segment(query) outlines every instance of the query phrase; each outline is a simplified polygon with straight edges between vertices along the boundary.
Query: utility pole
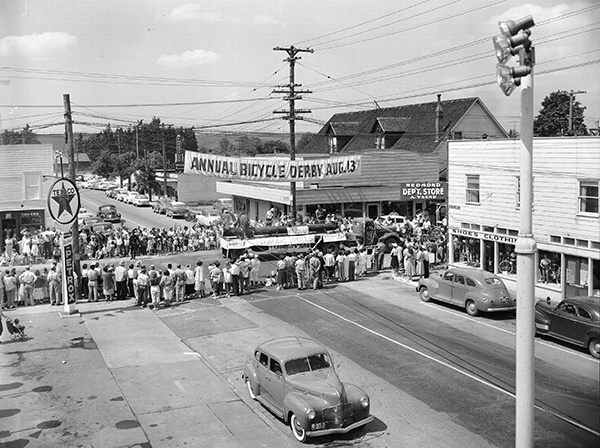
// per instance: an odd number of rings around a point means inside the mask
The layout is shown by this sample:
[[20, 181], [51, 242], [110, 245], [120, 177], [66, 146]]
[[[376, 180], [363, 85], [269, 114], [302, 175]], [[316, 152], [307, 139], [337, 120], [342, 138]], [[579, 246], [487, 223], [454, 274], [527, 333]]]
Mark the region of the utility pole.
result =
[[[295, 87], [301, 87], [301, 84], [295, 84], [295, 61], [301, 58], [295, 55], [300, 52], [306, 52], [313, 53], [314, 49], [302, 49], [291, 46], [289, 47], [275, 47], [274, 51], [286, 51], [289, 57], [283, 60], [289, 63], [290, 68], [289, 85], [279, 86], [288, 88], [285, 90], [273, 90], [273, 93], [283, 93], [287, 95], [284, 99], [289, 101], [289, 110], [273, 111], [277, 114], [288, 114], [283, 118], [289, 120], [290, 138], [290, 160], [295, 161], [295, 120], [300, 120], [303, 118], [295, 114], [310, 113], [310, 110], [295, 109], [295, 101], [303, 98], [297, 94], [302, 93], [312, 93], [311, 91], [305, 90], [296, 90]], [[295, 222], [297, 214], [296, 199], [296, 182], [290, 182], [290, 190], [291, 216]]]
[[[75, 184], [76, 180], [76, 174], [75, 157], [72, 120], [72, 116], [69, 93], [63, 95], [65, 125], [67, 138], [67, 142], [69, 150], [69, 155], [68, 160], [70, 160], [69, 169], [69, 177]], [[78, 219], [75, 219], [72, 225], [71, 230], [73, 241], [74, 263], [74, 269], [77, 275], [78, 283], [81, 281], [81, 272], [79, 260], [80, 260]], [[79, 287], [77, 287], [76, 296], [79, 297]], [[65, 296], [65, 306], [68, 306], [68, 300]], [[61, 160], [61, 169], [62, 167], [62, 158]]]
[[572, 90], [568, 93], [569, 97], [569, 135], [577, 135], [573, 133], [573, 111], [574, 95], [577, 94], [584, 94], [588, 92], [584, 91], [574, 91]]
[[165, 135], [164, 122], [162, 125], [162, 144], [163, 166], [163, 183], [164, 197], [167, 198], [167, 184], [166, 153], [165, 139]]

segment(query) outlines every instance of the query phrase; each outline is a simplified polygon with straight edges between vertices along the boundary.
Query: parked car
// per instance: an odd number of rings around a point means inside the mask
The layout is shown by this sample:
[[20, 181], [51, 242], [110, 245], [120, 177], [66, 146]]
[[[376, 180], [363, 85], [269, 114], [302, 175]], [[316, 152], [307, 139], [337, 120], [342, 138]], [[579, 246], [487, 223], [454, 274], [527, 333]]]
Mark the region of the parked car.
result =
[[160, 214], [164, 214], [166, 213], [166, 209], [170, 206], [171, 200], [167, 198], [159, 198], [154, 204], [152, 208], [153, 212]]
[[178, 217], [185, 218], [189, 211], [188, 206], [184, 202], [176, 201], [170, 201], [165, 211], [165, 215], [174, 218]]
[[137, 207], [148, 206], [150, 205], [150, 203], [148, 195], [140, 193], [134, 193], [129, 199], [129, 203], [130, 203]]
[[197, 222], [205, 226], [210, 226], [212, 225], [221, 219], [221, 215], [219, 211], [206, 210], [202, 210], [196, 217]]
[[494, 274], [481, 269], [456, 267], [447, 269], [441, 273], [437, 272], [432, 273], [429, 278], [421, 278], [416, 289], [424, 303], [435, 299], [463, 307], [469, 315], [475, 316], [480, 312], [493, 312], [512, 311], [516, 309], [516, 300], [511, 296], [502, 280]]
[[104, 222], [103, 219], [96, 216], [91, 216], [93, 217], [86, 218], [82, 220], [82, 226], [91, 229], [93, 225], [99, 224]]
[[233, 209], [233, 200], [230, 198], [221, 198], [217, 199], [213, 205], [213, 206], [216, 210], [220, 212], [224, 209]]
[[550, 298], [545, 301], [538, 301], [535, 306], [535, 319], [536, 333], [550, 336], [579, 346], [586, 347], [594, 358], [600, 358], [600, 297], [594, 296], [577, 296], [566, 298], [556, 306], [552, 305]]
[[123, 188], [122, 189], [118, 189], [116, 195], [115, 199], [118, 201], [126, 203], [128, 202], [127, 200], [130, 195], [131, 194], [136, 193]]
[[78, 225], [80, 226], [82, 225], [84, 220], [90, 218], [94, 217], [94, 215], [88, 211], [87, 210], [86, 208], [81, 207], [79, 210], [77, 218], [78, 220]]
[[98, 210], [97, 215], [99, 217], [104, 221], [109, 222], [121, 222], [121, 214], [117, 210], [115, 206], [107, 204], [108, 205], [101, 205]]
[[265, 342], [257, 347], [244, 369], [242, 377], [246, 383], [248, 392], [251, 398], [258, 401], [273, 413], [290, 425], [294, 437], [301, 442], [305, 442], [308, 437], [349, 432], [372, 421], [373, 417], [370, 413], [370, 402], [368, 394], [357, 386], [342, 382], [338, 376], [331, 356], [325, 347], [317, 342], [306, 338], [292, 337], [284, 337]]

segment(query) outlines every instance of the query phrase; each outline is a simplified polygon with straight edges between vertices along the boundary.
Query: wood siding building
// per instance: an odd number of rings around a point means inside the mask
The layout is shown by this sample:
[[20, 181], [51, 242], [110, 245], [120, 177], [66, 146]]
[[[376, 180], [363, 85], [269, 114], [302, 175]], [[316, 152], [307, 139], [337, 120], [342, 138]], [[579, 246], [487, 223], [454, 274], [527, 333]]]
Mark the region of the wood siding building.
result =
[[[535, 138], [533, 149], [533, 196], [532, 227], [538, 250], [536, 266], [543, 257], [550, 259], [556, 271], [548, 283], [538, 282], [536, 292], [541, 297], [550, 296], [554, 298], [580, 294], [600, 294], [600, 216], [598, 212], [598, 195], [600, 176], [600, 137], [574, 137], [570, 138]], [[449, 204], [448, 222], [450, 235], [450, 261], [470, 261], [505, 277], [509, 282], [516, 279], [515, 273], [501, 272], [499, 263], [514, 250], [519, 228], [520, 156], [520, 140], [449, 142]], [[541, 269], [537, 280], [544, 280]]]
[[40, 145], [5, 145], [0, 147], [0, 254], [4, 249], [4, 241], [8, 233], [16, 235], [18, 240], [21, 230], [26, 228], [37, 229], [41, 227], [46, 227], [46, 213], [48, 192], [55, 179], [54, 151], [51, 144], [42, 144]]

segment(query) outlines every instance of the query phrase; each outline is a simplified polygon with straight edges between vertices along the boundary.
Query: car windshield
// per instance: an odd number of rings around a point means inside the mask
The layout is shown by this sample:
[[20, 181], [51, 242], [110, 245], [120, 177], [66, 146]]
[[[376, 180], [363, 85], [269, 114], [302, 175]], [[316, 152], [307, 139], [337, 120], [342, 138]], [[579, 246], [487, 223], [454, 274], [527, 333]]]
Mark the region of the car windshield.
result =
[[291, 360], [285, 363], [285, 369], [288, 375], [292, 375], [329, 368], [331, 365], [327, 354], [321, 353], [323, 354], [317, 354], [306, 357], [299, 358]]
[[186, 204], [182, 202], [179, 202], [173, 201], [172, 204], [173, 207], [177, 207], [181, 208], [186, 207]]
[[489, 278], [485, 278], [485, 283], [489, 285], [502, 285], [501, 279], [490, 277]]

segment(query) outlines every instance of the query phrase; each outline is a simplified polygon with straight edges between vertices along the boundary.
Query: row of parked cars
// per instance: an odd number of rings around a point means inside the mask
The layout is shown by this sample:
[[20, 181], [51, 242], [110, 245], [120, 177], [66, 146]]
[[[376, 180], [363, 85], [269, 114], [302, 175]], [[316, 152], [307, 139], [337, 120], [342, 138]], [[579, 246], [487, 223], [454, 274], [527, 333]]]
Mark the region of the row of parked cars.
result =
[[[434, 272], [427, 278], [420, 279], [416, 289], [422, 301], [427, 302], [433, 299], [464, 308], [469, 315], [475, 316], [482, 312], [516, 311], [516, 299], [511, 296], [501, 278], [494, 274], [481, 269], [452, 267], [442, 272]], [[537, 334], [545, 335], [586, 348], [594, 358], [600, 359], [600, 296], [577, 296], [567, 298], [556, 305], [549, 299], [538, 301], [535, 305], [535, 330]]]
[[149, 206], [150, 202], [148, 195], [135, 191], [131, 191], [125, 188], [114, 188], [106, 190], [106, 196], [110, 198], [115, 199], [120, 202], [140, 207]]

